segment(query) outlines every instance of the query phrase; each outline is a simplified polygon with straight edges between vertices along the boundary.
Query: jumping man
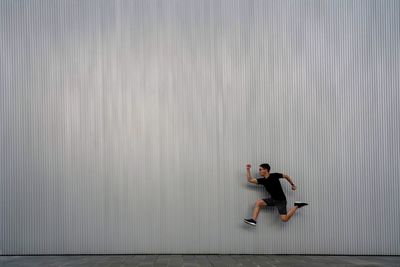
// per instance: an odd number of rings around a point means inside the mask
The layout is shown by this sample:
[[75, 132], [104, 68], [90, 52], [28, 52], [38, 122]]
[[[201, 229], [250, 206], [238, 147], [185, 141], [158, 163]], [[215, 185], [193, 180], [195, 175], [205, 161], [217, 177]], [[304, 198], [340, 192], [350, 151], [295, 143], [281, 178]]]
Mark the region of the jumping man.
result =
[[298, 208], [308, 205], [307, 203], [297, 201], [293, 204], [295, 205], [287, 211], [286, 205], [287, 205], [286, 197], [282, 189], [279, 179], [284, 178], [289, 182], [291, 186], [293, 191], [296, 190], [296, 187], [292, 180], [288, 175], [279, 173], [270, 173], [270, 165], [265, 163], [260, 165], [259, 174], [263, 178], [255, 179], [251, 176], [250, 170], [251, 166], [250, 164], [246, 164], [246, 178], [250, 183], [263, 185], [268, 193], [270, 194], [271, 198], [261, 199], [256, 201], [255, 205], [251, 219], [244, 219], [245, 223], [255, 226], [256, 224], [257, 217], [261, 208], [267, 206], [276, 206], [280, 215], [280, 219], [284, 222], [286, 222], [291, 218]]

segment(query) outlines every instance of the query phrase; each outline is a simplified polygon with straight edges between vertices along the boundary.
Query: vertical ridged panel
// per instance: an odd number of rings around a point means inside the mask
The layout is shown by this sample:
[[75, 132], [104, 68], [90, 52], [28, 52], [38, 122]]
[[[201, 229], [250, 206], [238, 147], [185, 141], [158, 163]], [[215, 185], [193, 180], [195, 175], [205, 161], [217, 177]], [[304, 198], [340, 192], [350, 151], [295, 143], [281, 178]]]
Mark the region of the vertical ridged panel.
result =
[[[400, 157], [399, 124], [400, 1], [394, 1], [136, 1], [22, 1], [0, 0], [0, 254], [107, 253], [200, 253], [369, 254], [400, 255], [399, 165]], [[246, 183], [244, 167], [248, 161], [254, 165], [254, 175], [258, 164], [269, 161], [273, 172], [285, 172], [299, 185], [295, 193], [283, 182], [289, 204], [298, 199], [308, 201], [310, 206], [300, 210], [289, 223], [280, 222], [275, 209], [261, 211], [257, 228], [253, 229], [243, 224], [242, 219], [249, 216], [256, 200], [266, 196], [262, 188]]]

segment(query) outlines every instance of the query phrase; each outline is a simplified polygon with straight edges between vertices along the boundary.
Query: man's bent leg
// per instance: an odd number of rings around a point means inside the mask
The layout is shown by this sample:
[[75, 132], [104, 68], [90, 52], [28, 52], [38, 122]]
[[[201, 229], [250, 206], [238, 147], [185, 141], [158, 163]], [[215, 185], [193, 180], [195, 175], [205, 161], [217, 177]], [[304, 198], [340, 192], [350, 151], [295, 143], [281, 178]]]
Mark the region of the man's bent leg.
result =
[[295, 206], [291, 208], [290, 208], [287, 214], [285, 215], [280, 215], [281, 220], [285, 222], [289, 221], [289, 220], [294, 214], [298, 208], [299, 207]]
[[261, 208], [261, 207], [266, 206], [267, 206], [267, 203], [263, 200], [257, 200], [255, 206], [253, 210], [252, 219], [256, 221]]

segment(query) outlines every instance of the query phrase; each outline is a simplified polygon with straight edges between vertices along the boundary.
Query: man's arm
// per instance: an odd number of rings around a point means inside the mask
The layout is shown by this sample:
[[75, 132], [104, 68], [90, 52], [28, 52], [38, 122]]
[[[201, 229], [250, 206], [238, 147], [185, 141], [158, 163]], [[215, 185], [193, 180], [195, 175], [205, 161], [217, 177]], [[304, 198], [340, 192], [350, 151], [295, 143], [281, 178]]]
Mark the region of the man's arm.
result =
[[246, 176], [247, 180], [249, 183], [258, 184], [256, 179], [254, 179], [251, 175], [250, 170], [251, 166], [252, 165], [248, 164], [246, 166]]
[[288, 175], [284, 174], [283, 173], [283, 178], [284, 178], [289, 182], [291, 186], [293, 191], [296, 190], [297, 187], [295, 185], [292, 180]]

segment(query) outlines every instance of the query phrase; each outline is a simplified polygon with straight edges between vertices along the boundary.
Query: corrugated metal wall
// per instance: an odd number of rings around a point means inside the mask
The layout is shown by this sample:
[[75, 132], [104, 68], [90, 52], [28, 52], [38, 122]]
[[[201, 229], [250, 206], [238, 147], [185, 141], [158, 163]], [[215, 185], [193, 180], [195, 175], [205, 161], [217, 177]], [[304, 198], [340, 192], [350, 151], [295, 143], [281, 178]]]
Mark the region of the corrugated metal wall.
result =
[[[395, 1], [54, 1], [22, 1], [0, 0], [0, 125], [1, 129], [0, 254], [103, 253], [232, 253], [400, 254], [399, 162], [400, 158], [400, 100], [399, 85], [400, 1]], [[244, 224], [243, 218], [250, 217], [255, 201], [265, 196], [264, 188], [246, 183], [244, 166], [248, 161], [256, 167], [263, 162], [271, 163], [273, 172], [288, 173], [299, 187], [295, 193], [284, 183], [289, 203], [297, 199], [309, 201], [310, 206], [300, 210], [289, 223], [280, 222], [275, 209], [262, 210], [256, 229]]]

